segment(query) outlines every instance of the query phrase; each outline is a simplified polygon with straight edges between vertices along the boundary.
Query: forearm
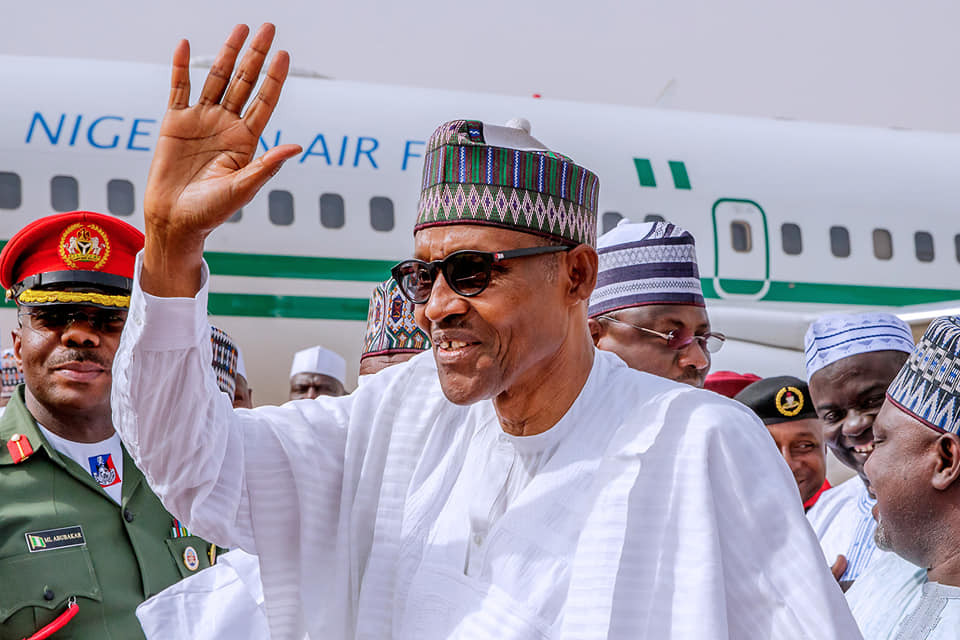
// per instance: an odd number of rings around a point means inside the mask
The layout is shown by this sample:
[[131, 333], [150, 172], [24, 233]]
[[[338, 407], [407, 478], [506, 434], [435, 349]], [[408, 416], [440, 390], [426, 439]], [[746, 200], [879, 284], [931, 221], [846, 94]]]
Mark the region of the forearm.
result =
[[202, 269], [204, 236], [176, 235], [148, 224], [145, 241], [140, 283], [144, 292], [154, 296], [170, 298], [178, 297], [193, 298], [200, 291], [202, 280]]

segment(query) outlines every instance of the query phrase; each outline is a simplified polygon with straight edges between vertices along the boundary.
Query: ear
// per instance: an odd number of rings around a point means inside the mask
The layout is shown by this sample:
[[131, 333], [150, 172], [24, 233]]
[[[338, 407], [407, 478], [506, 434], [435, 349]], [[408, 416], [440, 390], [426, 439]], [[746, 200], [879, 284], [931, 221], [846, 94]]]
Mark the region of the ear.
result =
[[21, 345], [21, 331], [20, 327], [15, 329], [11, 330], [11, 334], [13, 345], [13, 353], [18, 366], [22, 370]]
[[932, 478], [932, 484], [935, 489], [942, 491], [948, 489], [960, 479], [960, 437], [952, 433], [944, 433], [938, 437], [934, 445], [937, 462], [934, 474]]
[[569, 285], [568, 294], [574, 303], [588, 301], [596, 285], [598, 265], [598, 255], [593, 248], [585, 244], [581, 244], [566, 253], [566, 266]]
[[588, 318], [588, 328], [595, 346], [598, 346], [601, 338], [604, 332], [604, 327], [602, 323], [595, 318]]

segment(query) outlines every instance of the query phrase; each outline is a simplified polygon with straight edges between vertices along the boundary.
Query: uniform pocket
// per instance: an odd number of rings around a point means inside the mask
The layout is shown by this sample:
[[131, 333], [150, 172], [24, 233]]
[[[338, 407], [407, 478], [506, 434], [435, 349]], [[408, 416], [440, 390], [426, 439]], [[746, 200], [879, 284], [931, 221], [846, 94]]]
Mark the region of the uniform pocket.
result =
[[89, 553], [85, 545], [70, 548], [42, 551], [0, 559], [0, 625], [7, 627], [11, 617], [23, 610], [33, 609], [36, 615], [30, 615], [28, 624], [32, 626], [36, 620], [50, 620], [62, 611], [70, 597], [84, 598], [98, 602], [102, 601], [102, 592], [94, 571]]
[[198, 536], [192, 535], [166, 539], [166, 544], [182, 578], [194, 575], [198, 571], [211, 566], [209, 552], [211, 545]]

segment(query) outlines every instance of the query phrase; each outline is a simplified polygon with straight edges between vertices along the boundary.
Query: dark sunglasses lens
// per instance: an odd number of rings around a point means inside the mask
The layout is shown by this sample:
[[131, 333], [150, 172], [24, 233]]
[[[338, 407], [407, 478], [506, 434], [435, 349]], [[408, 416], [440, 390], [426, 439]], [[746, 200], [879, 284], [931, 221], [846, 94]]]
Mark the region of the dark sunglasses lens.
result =
[[670, 337], [667, 342], [667, 346], [671, 349], [675, 350], [679, 350], [684, 348], [691, 344], [695, 339], [694, 333], [685, 328], [683, 329], [677, 329], [670, 332]]
[[426, 264], [418, 261], [407, 261], [397, 265], [392, 271], [395, 279], [405, 295], [415, 303], [424, 303], [429, 297], [433, 283], [433, 279]]
[[452, 289], [459, 294], [469, 296], [479, 294], [489, 285], [491, 273], [491, 262], [488, 254], [465, 252], [449, 256], [445, 261], [444, 275]]

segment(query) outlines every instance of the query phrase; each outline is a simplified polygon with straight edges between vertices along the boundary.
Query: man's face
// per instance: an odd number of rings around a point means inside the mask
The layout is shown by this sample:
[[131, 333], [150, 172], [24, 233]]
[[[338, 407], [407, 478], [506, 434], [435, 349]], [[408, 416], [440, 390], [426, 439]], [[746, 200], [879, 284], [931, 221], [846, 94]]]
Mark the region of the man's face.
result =
[[359, 368], [359, 375], [371, 375], [389, 367], [406, 361], [419, 354], [415, 353], [393, 353], [391, 354], [385, 354], [369, 356], [362, 359]]
[[252, 391], [249, 386], [247, 380], [237, 372], [235, 379], [235, 390], [233, 402], [234, 408], [253, 408], [252, 399]]
[[701, 335], [710, 332], [710, 324], [705, 308], [690, 305], [648, 305], [620, 310], [607, 314], [623, 322], [612, 322], [604, 318], [591, 319], [590, 326], [597, 348], [617, 353], [631, 368], [701, 388], [710, 369], [711, 359], [709, 352], [696, 341], [678, 350], [670, 349], [663, 338], [640, 331], [624, 323], [646, 328], [662, 333], [685, 330]]
[[869, 483], [863, 471], [863, 465], [873, 450], [873, 422], [884, 402], [886, 390], [897, 374], [907, 358], [908, 354], [896, 351], [879, 351], [851, 356], [837, 361], [814, 373], [809, 382], [810, 393], [818, 414], [824, 425], [824, 440], [842, 463], [855, 470], [865, 483]]
[[803, 503], [813, 497], [823, 484], [826, 472], [825, 455], [821, 424], [818, 418], [809, 418], [766, 425], [793, 474], [798, 486]]
[[874, 451], [865, 462], [864, 469], [877, 500], [873, 513], [877, 519], [876, 542], [882, 549], [894, 551], [906, 559], [920, 566], [927, 566], [929, 546], [923, 532], [936, 530], [930, 527], [931, 522], [941, 516], [930, 500], [931, 493], [935, 493], [929, 482], [938, 463], [935, 446], [939, 434], [887, 401], [878, 414], [872, 428]]
[[[563, 254], [528, 257], [494, 264], [489, 286], [477, 296], [467, 297], [455, 293], [441, 274], [436, 278], [429, 301], [414, 308], [417, 322], [430, 337], [442, 387], [447, 399], [458, 404], [467, 404], [493, 397], [525, 385], [537, 385], [550, 360], [557, 357], [568, 331], [568, 309], [557, 264], [563, 260]], [[492, 252], [538, 246], [539, 239], [532, 235], [504, 229], [474, 225], [452, 225], [419, 230], [416, 235], [415, 257], [425, 262], [439, 260], [456, 251], [469, 249]]]
[[20, 315], [20, 327], [13, 332], [15, 357], [23, 371], [26, 390], [27, 407], [36, 415], [33, 407], [38, 404], [51, 413], [104, 411], [109, 416], [113, 361], [127, 312], [80, 305], [49, 305], [42, 307], [22, 307], [17, 310]]
[[340, 396], [345, 395], [343, 384], [338, 380], [330, 376], [317, 373], [300, 372], [290, 378], [290, 400], [305, 399], [312, 399], [322, 396]]

